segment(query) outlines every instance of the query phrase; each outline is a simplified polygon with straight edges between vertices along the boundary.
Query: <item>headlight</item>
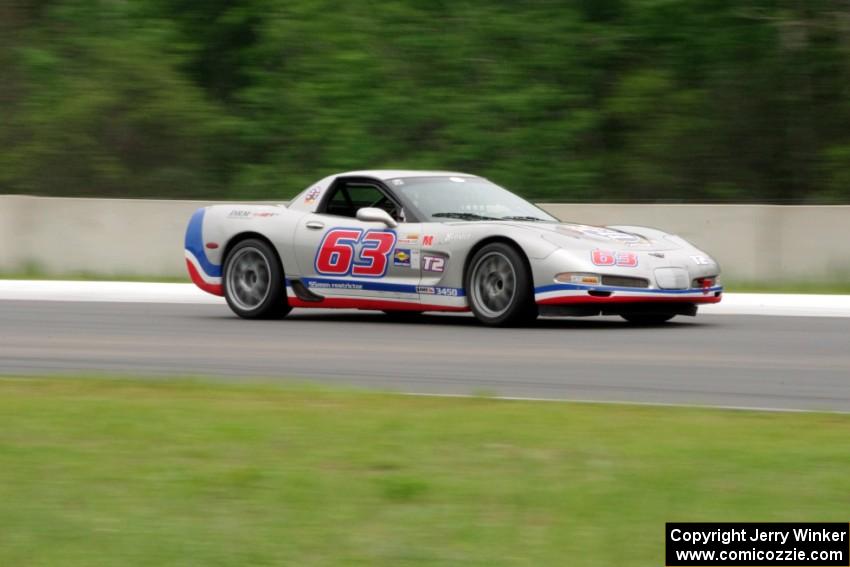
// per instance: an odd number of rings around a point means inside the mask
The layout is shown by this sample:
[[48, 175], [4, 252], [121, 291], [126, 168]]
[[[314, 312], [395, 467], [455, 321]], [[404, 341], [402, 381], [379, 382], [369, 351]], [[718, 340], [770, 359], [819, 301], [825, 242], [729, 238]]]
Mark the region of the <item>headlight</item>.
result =
[[560, 273], [555, 276], [555, 281], [561, 283], [584, 284], [599, 285], [601, 282], [601, 278], [598, 274], [566, 272], [568, 273]]

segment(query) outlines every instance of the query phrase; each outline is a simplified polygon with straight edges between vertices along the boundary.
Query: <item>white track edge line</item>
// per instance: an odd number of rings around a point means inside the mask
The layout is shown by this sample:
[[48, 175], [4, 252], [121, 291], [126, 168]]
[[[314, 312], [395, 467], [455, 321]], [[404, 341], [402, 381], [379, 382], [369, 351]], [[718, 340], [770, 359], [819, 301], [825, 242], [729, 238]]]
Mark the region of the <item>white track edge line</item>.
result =
[[[558, 398], [549, 398], [526, 396], [480, 395], [472, 394], [412, 392], [361, 388], [354, 388], [353, 392], [382, 394], [409, 397], [438, 398], [477, 399], [488, 401], [517, 402], [536, 402], [571, 404], [595, 405], [632, 406], [637, 407], [708, 410], [736, 412], [784, 413], [799, 414], [850, 415], [850, 410], [807, 409], [803, 408], [781, 408], [758, 406], [744, 406], [717, 404], [704, 404], [613, 400]], [[43, 379], [51, 379], [63, 375], [41, 375], [23, 376], [22, 375], [0, 375], [0, 382], [13, 382]], [[309, 382], [320, 383], [320, 381], [307, 379]]]
[[[207, 294], [190, 283], [161, 283], [51, 280], [0, 280], [0, 300], [58, 301], [77, 302], [172, 303], [223, 305], [223, 298]], [[726, 293], [721, 303], [701, 306], [699, 313], [713, 315], [757, 315], [823, 317], [850, 317], [850, 295], [764, 294]]]
[[416, 397], [459, 398], [506, 401], [506, 402], [533, 402], [570, 403], [592, 405], [608, 405], [671, 408], [715, 410], [743, 412], [818, 414], [843, 415], [850, 415], [850, 410], [807, 409], [801, 408], [780, 408], [757, 406], [748, 406], [701, 404], [666, 402], [658, 402], [560, 398], [549, 398], [518, 396], [482, 395], [468, 394], [411, 392], [389, 392], [399, 395]]

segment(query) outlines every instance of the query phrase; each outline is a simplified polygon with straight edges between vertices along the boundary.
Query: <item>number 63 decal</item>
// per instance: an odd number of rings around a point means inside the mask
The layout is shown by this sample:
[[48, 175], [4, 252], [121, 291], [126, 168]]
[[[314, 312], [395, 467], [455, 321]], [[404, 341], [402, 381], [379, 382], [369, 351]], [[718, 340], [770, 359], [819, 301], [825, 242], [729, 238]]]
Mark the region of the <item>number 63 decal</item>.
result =
[[[357, 228], [341, 228], [328, 231], [323, 238], [314, 261], [314, 266], [317, 273], [325, 275], [352, 275], [364, 277], [381, 277], [385, 275], [389, 262], [389, 255], [396, 244], [396, 233], [383, 230], [369, 230], [365, 232]], [[359, 256], [357, 256], [355, 246], [361, 244]]]
[[591, 254], [591, 258], [593, 263], [598, 266], [606, 266], [637, 267], [638, 263], [638, 255], [632, 252], [624, 252], [595, 249]]

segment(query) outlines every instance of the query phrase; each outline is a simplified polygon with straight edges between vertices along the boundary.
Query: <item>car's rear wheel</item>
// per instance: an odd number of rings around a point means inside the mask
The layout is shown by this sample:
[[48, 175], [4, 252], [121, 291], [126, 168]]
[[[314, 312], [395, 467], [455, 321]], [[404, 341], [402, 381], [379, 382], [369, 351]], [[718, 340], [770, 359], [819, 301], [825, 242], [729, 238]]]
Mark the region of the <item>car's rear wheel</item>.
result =
[[252, 319], [277, 318], [285, 316], [291, 309], [287, 301], [283, 268], [274, 249], [267, 242], [257, 239], [247, 239], [238, 243], [229, 251], [225, 261], [223, 282], [226, 301], [232, 310], [241, 317]]
[[493, 243], [484, 246], [472, 257], [466, 277], [465, 287], [472, 312], [482, 323], [493, 326], [507, 326], [523, 324], [534, 320], [538, 313], [533, 294], [533, 284], [530, 272], [520, 252], [510, 245], [503, 243]]
[[637, 325], [660, 325], [670, 320], [676, 316], [676, 314], [664, 313], [637, 313], [633, 314], [624, 314], [620, 316], [630, 323]]

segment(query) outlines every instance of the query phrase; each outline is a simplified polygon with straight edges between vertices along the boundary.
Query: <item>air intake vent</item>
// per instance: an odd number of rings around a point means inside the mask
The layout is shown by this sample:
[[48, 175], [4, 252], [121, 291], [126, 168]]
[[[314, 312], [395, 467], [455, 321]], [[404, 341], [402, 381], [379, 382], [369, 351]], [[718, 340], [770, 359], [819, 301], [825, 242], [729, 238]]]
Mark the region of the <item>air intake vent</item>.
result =
[[654, 273], [658, 287], [662, 289], [688, 289], [691, 284], [688, 271], [684, 268], [670, 267], [666, 268], [657, 268]]
[[638, 288], [649, 288], [649, 282], [647, 279], [641, 278], [621, 276], [602, 275], [602, 285], [621, 287]]

